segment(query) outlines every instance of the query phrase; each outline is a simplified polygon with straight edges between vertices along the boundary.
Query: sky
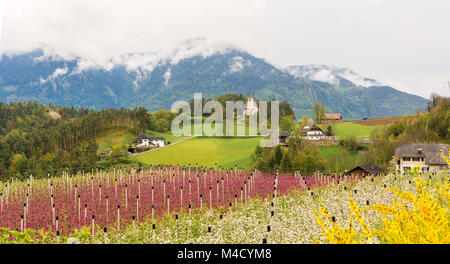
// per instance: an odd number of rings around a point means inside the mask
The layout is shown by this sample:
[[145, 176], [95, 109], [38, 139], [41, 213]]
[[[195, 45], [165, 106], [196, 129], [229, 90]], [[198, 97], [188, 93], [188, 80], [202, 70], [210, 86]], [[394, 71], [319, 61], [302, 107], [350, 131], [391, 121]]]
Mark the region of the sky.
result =
[[450, 1], [446, 0], [166, 0], [162, 1], [144, 0], [0, 0], [0, 53], [19, 53], [45, 46], [51, 47], [62, 56], [78, 56], [97, 62], [125, 53], [162, 51], [172, 49], [183, 40], [200, 37], [220, 42], [230, 43], [247, 51], [256, 57], [263, 58], [280, 68], [291, 65], [322, 64], [346, 67], [362, 75], [390, 85], [397, 89], [428, 98], [432, 92], [450, 96], [450, 40]]

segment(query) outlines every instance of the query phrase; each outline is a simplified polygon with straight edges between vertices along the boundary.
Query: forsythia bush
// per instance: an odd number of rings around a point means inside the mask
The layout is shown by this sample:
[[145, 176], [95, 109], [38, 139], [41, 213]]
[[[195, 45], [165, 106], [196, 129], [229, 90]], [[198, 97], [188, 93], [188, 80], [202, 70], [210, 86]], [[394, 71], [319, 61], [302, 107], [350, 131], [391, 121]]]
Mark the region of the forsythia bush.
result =
[[[349, 205], [352, 214], [348, 220], [349, 225], [344, 228], [335, 223], [334, 219], [329, 215], [326, 209], [322, 206], [320, 207], [319, 212], [314, 212], [316, 215], [316, 221], [322, 228], [322, 232], [326, 240], [331, 243], [336, 244], [356, 244], [362, 241], [366, 242], [370, 240], [374, 235], [369, 226], [365, 224], [365, 222], [360, 210], [354, 201], [350, 201]], [[359, 231], [355, 230], [356, 225], [360, 227]]]
[[[385, 188], [394, 193], [398, 199], [390, 206], [379, 204], [363, 208], [359, 208], [354, 201], [350, 201], [349, 205], [351, 211], [351, 215], [348, 221], [348, 226], [344, 228], [335, 223], [328, 213], [326, 209], [321, 206], [319, 212], [315, 212], [316, 216], [316, 221], [322, 228], [322, 233], [326, 241], [330, 243], [343, 243], [347, 244], [358, 243], [386, 243], [393, 244], [397, 243], [406, 244], [450, 244], [450, 185], [448, 179], [445, 184], [437, 184], [433, 185], [419, 178], [418, 173], [421, 168], [414, 168], [415, 179], [417, 195], [409, 192], [396, 189]], [[365, 224], [364, 218], [360, 212], [364, 210], [374, 210], [383, 216], [384, 229], [375, 229]], [[445, 157], [447, 161], [450, 165], [449, 158]]]

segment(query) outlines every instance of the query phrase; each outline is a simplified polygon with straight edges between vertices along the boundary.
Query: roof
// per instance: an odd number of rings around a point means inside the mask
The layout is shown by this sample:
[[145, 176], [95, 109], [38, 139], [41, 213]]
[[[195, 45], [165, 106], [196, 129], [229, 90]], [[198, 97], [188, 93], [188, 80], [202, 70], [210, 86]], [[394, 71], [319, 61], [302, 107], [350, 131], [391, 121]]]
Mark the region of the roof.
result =
[[407, 144], [403, 144], [396, 148], [394, 156], [399, 158], [406, 157], [423, 157], [426, 165], [448, 165], [444, 159], [441, 155], [441, 152], [448, 153], [449, 149], [449, 145], [445, 144], [437, 143], [411, 143]]
[[[141, 142], [135, 141], [132, 142], [128, 145], [137, 145], [141, 144]], [[151, 141], [150, 143], [149, 141], [149, 145], [157, 146], [153, 143]]]
[[328, 113], [326, 114], [325, 115], [325, 119], [341, 119], [342, 117], [343, 116], [339, 113]]
[[279, 133], [279, 137], [289, 137], [290, 133], [287, 131], [280, 131]]
[[165, 140], [165, 138], [163, 137], [149, 137], [150, 140]]
[[135, 142], [138, 142], [143, 140], [144, 139], [151, 139], [149, 137], [143, 134], [140, 134], [140, 136], [139, 134], [135, 140]]
[[384, 170], [376, 165], [370, 162], [357, 166], [354, 168], [348, 171], [347, 173], [350, 173], [358, 169], [364, 170], [365, 172], [376, 175], [382, 173]]
[[314, 130], [317, 131], [321, 131], [323, 132], [321, 128], [320, 128], [314, 124], [311, 126], [309, 126], [307, 125], [303, 127], [302, 132], [314, 131]]
[[165, 140], [165, 138], [163, 137], [149, 137], [143, 134], [139, 134], [141, 135], [138, 135], [136, 139], [135, 138], [134, 142], [140, 142], [144, 139], [147, 139], [151, 141], [152, 140]]

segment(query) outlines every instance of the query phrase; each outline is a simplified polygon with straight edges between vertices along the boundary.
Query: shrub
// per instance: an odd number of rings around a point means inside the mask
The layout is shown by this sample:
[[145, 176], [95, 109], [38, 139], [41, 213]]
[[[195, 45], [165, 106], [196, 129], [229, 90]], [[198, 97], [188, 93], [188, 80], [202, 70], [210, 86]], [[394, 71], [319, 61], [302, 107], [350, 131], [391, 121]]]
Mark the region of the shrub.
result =
[[347, 150], [352, 151], [358, 151], [364, 149], [364, 148], [361, 144], [357, 142], [357, 140], [355, 136], [351, 136], [353, 137], [344, 138], [339, 140], [339, 145], [340, 145], [346, 148]]
[[[349, 225], [344, 228], [336, 224], [332, 219], [325, 208], [321, 207], [319, 212], [315, 212], [316, 216], [316, 222], [321, 226], [323, 235], [327, 242], [348, 244], [357, 243], [370, 243], [376, 241], [383, 243], [395, 244], [399, 243], [404, 244], [446, 244], [450, 243], [450, 183], [447, 181], [444, 185], [436, 184], [433, 186], [428, 182], [421, 179], [418, 175], [421, 167], [415, 167], [413, 170], [417, 194], [400, 190], [396, 188], [385, 188], [395, 194], [398, 199], [391, 205], [377, 204], [363, 208], [358, 207], [354, 201], [350, 201], [349, 206], [352, 213], [348, 220]], [[376, 229], [366, 224], [363, 216], [360, 211], [373, 210], [378, 212], [383, 218], [383, 228]]]

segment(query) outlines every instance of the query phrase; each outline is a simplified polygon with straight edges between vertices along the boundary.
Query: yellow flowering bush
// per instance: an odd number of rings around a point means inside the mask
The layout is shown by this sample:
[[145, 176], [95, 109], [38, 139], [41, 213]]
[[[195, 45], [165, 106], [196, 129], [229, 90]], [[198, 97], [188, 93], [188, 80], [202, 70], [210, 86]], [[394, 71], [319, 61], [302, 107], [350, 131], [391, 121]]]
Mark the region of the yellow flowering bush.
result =
[[[335, 223], [335, 219], [329, 215], [327, 210], [322, 206], [319, 207], [319, 212], [313, 211], [316, 216], [315, 220], [322, 228], [322, 234], [328, 242], [335, 244], [357, 244], [362, 241], [366, 241], [370, 239], [373, 235], [370, 227], [366, 225], [360, 209], [352, 199], [349, 203], [349, 206], [351, 211], [351, 215], [348, 220], [348, 225], [344, 229], [339, 225]], [[354, 229], [360, 226], [359, 230]], [[319, 242], [316, 238], [316, 242], [319, 243]]]
[[[344, 228], [338, 226], [328, 214], [325, 208], [321, 206], [319, 212], [316, 212], [316, 222], [322, 227], [322, 234], [326, 242], [333, 243], [370, 243], [377, 242], [393, 244], [399, 243], [404, 244], [423, 244], [450, 243], [450, 213], [449, 209], [450, 195], [450, 185], [448, 180], [443, 184], [437, 183], [433, 185], [430, 182], [422, 180], [419, 176], [420, 167], [413, 168], [414, 180], [416, 184], [416, 194], [395, 188], [384, 188], [395, 194], [396, 198], [392, 205], [375, 204], [375, 205], [362, 208], [358, 207], [354, 201], [350, 201], [349, 206], [351, 211], [351, 215], [348, 221], [348, 226]], [[376, 229], [370, 226], [366, 225], [361, 211], [368, 211], [373, 210], [377, 212], [382, 216], [383, 228]]]

